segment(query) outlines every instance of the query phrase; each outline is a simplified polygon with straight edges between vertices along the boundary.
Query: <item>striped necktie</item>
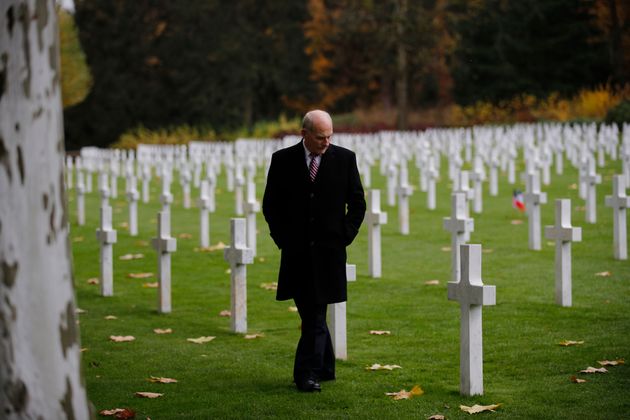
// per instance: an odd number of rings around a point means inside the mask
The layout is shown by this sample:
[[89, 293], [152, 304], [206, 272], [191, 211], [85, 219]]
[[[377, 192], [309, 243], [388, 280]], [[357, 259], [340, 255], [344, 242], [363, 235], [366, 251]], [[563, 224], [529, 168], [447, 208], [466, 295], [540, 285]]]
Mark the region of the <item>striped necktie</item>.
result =
[[309, 166], [309, 173], [311, 182], [314, 182], [316, 176], [318, 171], [319, 165], [319, 164], [315, 158], [319, 155], [312, 153], [310, 153], [311, 160]]

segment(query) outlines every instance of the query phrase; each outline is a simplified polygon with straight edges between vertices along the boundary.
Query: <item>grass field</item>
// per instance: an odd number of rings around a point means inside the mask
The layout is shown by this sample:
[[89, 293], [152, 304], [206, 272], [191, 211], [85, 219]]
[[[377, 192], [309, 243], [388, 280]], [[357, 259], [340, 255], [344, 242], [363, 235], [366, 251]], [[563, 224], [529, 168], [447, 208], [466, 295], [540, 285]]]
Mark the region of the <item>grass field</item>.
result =
[[[148, 243], [156, 235], [159, 183], [153, 179], [150, 204], [139, 203], [139, 237], [132, 237], [119, 225], [128, 219], [122, 179], [118, 199], [111, 199], [118, 242], [114, 247], [114, 297], [100, 297], [99, 286], [86, 282], [99, 273], [99, 254], [94, 232], [98, 224], [98, 194], [86, 196], [86, 226], [76, 226], [76, 191], [70, 190], [71, 232], [78, 306], [87, 312], [80, 315], [83, 368], [89, 397], [97, 410], [128, 407], [136, 411], [137, 418], [166, 419], [265, 418], [365, 418], [392, 419], [425, 418], [438, 413], [450, 419], [469, 418], [458, 406], [502, 403], [497, 412], [478, 414], [486, 418], [557, 419], [572, 418], [605, 419], [630, 418], [630, 368], [626, 365], [610, 367], [607, 374], [579, 374], [579, 370], [598, 365], [597, 360], [630, 358], [630, 263], [612, 259], [612, 210], [604, 206], [604, 196], [611, 193], [613, 175], [621, 170], [618, 161], [600, 169], [604, 181], [598, 188], [598, 224], [587, 224], [578, 191], [569, 187], [577, 182], [577, 172], [566, 161], [564, 176], [553, 175], [551, 186], [543, 186], [549, 197], [542, 211], [542, 226], [554, 224], [554, 198], [571, 198], [573, 226], [581, 226], [583, 242], [573, 244], [573, 308], [562, 308], [554, 303], [554, 245], [543, 238], [542, 251], [529, 251], [526, 218], [511, 207], [512, 187], [503, 175], [500, 180], [498, 197], [490, 197], [484, 184], [484, 213], [473, 215], [476, 224], [470, 243], [483, 244], [483, 283], [496, 286], [497, 306], [483, 307], [484, 375], [485, 396], [466, 398], [459, 395], [459, 304], [447, 300], [447, 283], [450, 279], [450, 253], [441, 249], [450, 245], [449, 233], [442, 229], [442, 218], [450, 214], [450, 187], [446, 179], [447, 167], [443, 162], [436, 211], [426, 211], [426, 194], [416, 190], [411, 198], [411, 235], [398, 234], [397, 209], [386, 206], [385, 179], [373, 168], [373, 187], [380, 188], [383, 208], [389, 215], [389, 223], [382, 228], [383, 278], [368, 278], [366, 226], [348, 250], [349, 262], [357, 265], [357, 281], [348, 285], [348, 360], [337, 364], [337, 381], [324, 383], [321, 394], [299, 394], [292, 383], [293, 356], [299, 335], [299, 316], [288, 309], [294, 302], [275, 302], [275, 293], [259, 286], [276, 280], [280, 254], [273, 244], [261, 213], [258, 217], [258, 257], [248, 268], [248, 331], [265, 335], [251, 341], [229, 331], [229, 319], [218, 315], [230, 306], [230, 279], [222, 251], [198, 253], [198, 209], [183, 209], [179, 182], [173, 182], [172, 235], [191, 234], [192, 239], [178, 238], [177, 252], [172, 255], [172, 314], [157, 314], [157, 291], [142, 284], [156, 279], [131, 279], [126, 274], [157, 271], [156, 253]], [[226, 191], [223, 173], [217, 191], [217, 212], [211, 215], [211, 243], [229, 243], [229, 217], [233, 217], [234, 195]], [[394, 401], [384, 393], [420, 386], [426, 393], [410, 400]], [[375, 363], [400, 365], [403, 369], [371, 372], [364, 368]], [[143, 399], [133, 396], [138, 390], [164, 393], [160, 399]], [[187, 337], [216, 336], [214, 341], [200, 345], [187, 342]], [[149, 383], [150, 375], [178, 379], [174, 384]], [[113, 343], [109, 335], [134, 335], [134, 342]], [[119, 256], [130, 253], [144, 253], [144, 259], [121, 261]], [[561, 347], [561, 340], [584, 340], [580, 346]], [[259, 198], [265, 185], [261, 169], [257, 178]], [[369, 335], [369, 330], [391, 330], [390, 336]], [[156, 335], [154, 328], [172, 328], [172, 334]], [[578, 385], [569, 380], [574, 374], [589, 381]], [[441, 281], [436, 287], [423, 284], [432, 278]], [[410, 164], [410, 179], [417, 180], [417, 172]], [[608, 278], [594, 275], [606, 271], [613, 273]], [[523, 225], [511, 224], [514, 219], [524, 219]]]

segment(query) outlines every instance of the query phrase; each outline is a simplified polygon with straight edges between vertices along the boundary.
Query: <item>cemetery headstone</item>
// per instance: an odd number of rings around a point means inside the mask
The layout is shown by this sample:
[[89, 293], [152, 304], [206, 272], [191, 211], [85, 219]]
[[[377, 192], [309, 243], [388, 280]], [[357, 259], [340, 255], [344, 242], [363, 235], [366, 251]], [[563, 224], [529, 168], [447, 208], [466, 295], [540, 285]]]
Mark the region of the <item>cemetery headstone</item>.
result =
[[100, 287], [102, 296], [113, 296], [113, 245], [117, 240], [117, 232], [112, 227], [112, 208], [108, 205], [100, 207], [100, 226], [96, 233], [96, 238], [100, 245]]
[[224, 249], [224, 259], [230, 263], [231, 289], [231, 331], [238, 333], [247, 333], [247, 278], [246, 264], [253, 264], [253, 255], [252, 250], [246, 247], [246, 221], [242, 218], [232, 218], [230, 222], [231, 238], [231, 242], [230, 246]]
[[628, 258], [627, 251], [627, 237], [626, 210], [630, 205], [630, 197], [626, 196], [626, 181], [624, 175], [615, 175], [613, 178], [613, 188], [612, 195], [605, 197], [605, 203], [607, 207], [613, 207], [613, 236], [614, 258], [620, 260], [625, 260]]
[[171, 300], [171, 253], [175, 252], [177, 246], [176, 239], [171, 237], [170, 220], [170, 213], [162, 211], [158, 213], [158, 226], [157, 237], [152, 239], [152, 245], [158, 255], [158, 279], [159, 283], [158, 292], [158, 312], [163, 313], [170, 313], [172, 309]]

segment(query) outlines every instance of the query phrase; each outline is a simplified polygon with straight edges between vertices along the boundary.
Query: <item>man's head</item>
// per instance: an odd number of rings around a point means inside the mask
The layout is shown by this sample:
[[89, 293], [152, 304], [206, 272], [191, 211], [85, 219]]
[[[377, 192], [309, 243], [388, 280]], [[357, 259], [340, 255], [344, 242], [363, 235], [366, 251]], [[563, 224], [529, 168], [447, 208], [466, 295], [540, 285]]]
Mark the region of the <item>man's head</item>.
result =
[[309, 152], [316, 154], [322, 154], [326, 152], [330, 144], [333, 132], [332, 118], [327, 112], [320, 110], [312, 110], [305, 114], [302, 125], [301, 134], [304, 139], [304, 143]]

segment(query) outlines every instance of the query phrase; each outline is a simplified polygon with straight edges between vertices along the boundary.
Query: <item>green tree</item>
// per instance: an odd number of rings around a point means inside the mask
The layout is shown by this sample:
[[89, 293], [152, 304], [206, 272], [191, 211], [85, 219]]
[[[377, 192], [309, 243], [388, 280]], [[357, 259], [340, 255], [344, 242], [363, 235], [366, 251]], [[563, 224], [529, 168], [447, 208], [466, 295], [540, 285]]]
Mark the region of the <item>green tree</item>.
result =
[[467, 104], [479, 100], [498, 101], [522, 93], [544, 96], [554, 91], [564, 94], [575, 93], [579, 88], [607, 82], [610, 68], [604, 43], [597, 41], [597, 31], [590, 13], [592, 0], [486, 0], [476, 2], [460, 2], [462, 17], [458, 22], [459, 43], [455, 53], [456, 60], [453, 71], [455, 82], [455, 97], [458, 102]]

